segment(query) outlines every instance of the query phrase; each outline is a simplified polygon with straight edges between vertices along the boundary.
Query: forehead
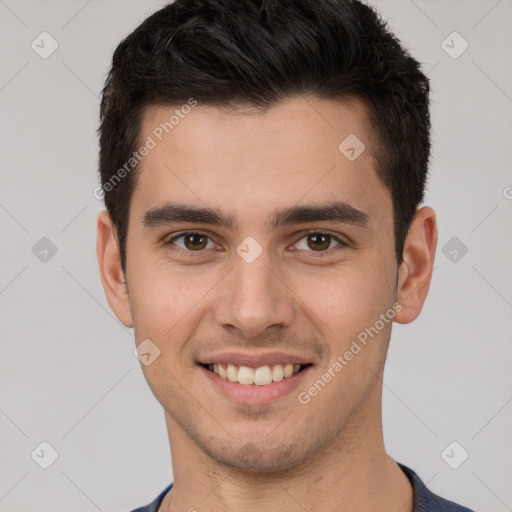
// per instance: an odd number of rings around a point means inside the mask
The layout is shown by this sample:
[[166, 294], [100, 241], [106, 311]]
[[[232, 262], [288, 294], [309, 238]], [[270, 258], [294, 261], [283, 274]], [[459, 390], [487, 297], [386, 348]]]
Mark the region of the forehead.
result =
[[[340, 156], [339, 144], [351, 135], [356, 137], [366, 145], [365, 156], [373, 155], [373, 150], [366, 106], [361, 100], [341, 101], [322, 100], [314, 97], [296, 96], [282, 101], [263, 110], [245, 105], [231, 108], [199, 104], [191, 106], [187, 103], [180, 105], [147, 107], [144, 114], [141, 130], [141, 137], [151, 136], [157, 145], [172, 147], [173, 152], [199, 158], [204, 150], [210, 154], [221, 151], [239, 153], [242, 148], [252, 152], [258, 144], [261, 157], [276, 157], [270, 149], [275, 148], [280, 152], [289, 150], [291, 156], [302, 154], [317, 159], [322, 151], [327, 159]], [[270, 172], [277, 166], [273, 165]]]
[[245, 107], [236, 110], [198, 104], [188, 109], [180, 105], [151, 107], [146, 110], [141, 129], [140, 143], [150, 142], [152, 148], [140, 162], [138, 170], [140, 174], [132, 199], [133, 205], [140, 213], [165, 202], [172, 200], [226, 210], [247, 217], [268, 207], [274, 211], [277, 207], [307, 202], [343, 201], [362, 210], [379, 214], [376, 203], [386, 203], [384, 207], [391, 207], [389, 194], [375, 174], [376, 160], [364, 105], [357, 101], [349, 103], [302, 97], [288, 99], [261, 112]]

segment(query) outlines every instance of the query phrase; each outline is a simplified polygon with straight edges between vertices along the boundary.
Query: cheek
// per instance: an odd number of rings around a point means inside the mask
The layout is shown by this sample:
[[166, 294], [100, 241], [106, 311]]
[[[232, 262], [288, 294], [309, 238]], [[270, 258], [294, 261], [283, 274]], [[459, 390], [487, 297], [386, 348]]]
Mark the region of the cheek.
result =
[[158, 357], [148, 366], [142, 365], [142, 369], [149, 385], [156, 397], [163, 403], [174, 394], [179, 397], [178, 391], [183, 387], [180, 383], [188, 378], [187, 373], [196, 367], [183, 355], [183, 351], [205, 313], [203, 298], [213, 283], [209, 284], [209, 279], [195, 279], [189, 275], [159, 266], [148, 268], [141, 266], [138, 270], [137, 277], [132, 296], [135, 338], [139, 344], [148, 337], [158, 348]]
[[199, 318], [205, 315], [208, 299], [207, 294], [215, 285], [219, 277], [214, 273], [203, 273], [199, 276], [192, 267], [180, 269], [167, 263], [148, 262], [140, 264], [134, 276], [134, 283], [131, 289], [131, 297], [136, 337], [139, 341], [146, 337], [154, 339], [161, 349], [171, 352], [178, 351], [182, 343], [191, 337], [191, 333], [199, 323]]
[[[315, 407], [325, 408], [329, 413], [338, 418], [334, 423], [346, 421], [350, 411], [355, 411], [378, 384], [380, 372], [384, 364], [392, 322], [389, 318], [385, 322], [380, 319], [382, 314], [392, 311], [393, 297], [389, 268], [386, 274], [376, 267], [365, 266], [360, 268], [346, 268], [318, 275], [313, 279], [303, 279], [295, 284], [299, 296], [306, 306], [302, 311], [321, 333], [325, 340], [328, 356], [319, 372], [311, 381], [306, 383], [299, 398], [300, 404], [312, 402]], [[331, 409], [333, 402], [337, 404], [335, 410]]]
[[327, 269], [312, 274], [296, 277], [292, 287], [305, 305], [304, 313], [320, 328], [324, 335], [334, 343], [343, 343], [357, 335], [362, 330], [375, 322], [381, 313], [386, 311], [392, 300], [392, 284], [389, 278], [389, 269], [386, 274], [378, 265], [347, 265], [342, 267]]

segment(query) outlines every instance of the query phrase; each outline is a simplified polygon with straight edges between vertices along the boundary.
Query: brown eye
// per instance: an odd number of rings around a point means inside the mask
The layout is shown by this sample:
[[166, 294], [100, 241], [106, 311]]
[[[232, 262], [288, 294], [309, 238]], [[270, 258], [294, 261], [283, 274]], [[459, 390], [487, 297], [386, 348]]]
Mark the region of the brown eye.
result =
[[211, 249], [216, 247], [216, 244], [205, 234], [198, 232], [185, 232], [187, 233], [182, 233], [172, 238], [165, 245], [172, 246], [173, 250], [181, 254], [187, 254], [205, 252], [204, 249]]
[[339, 249], [343, 249], [346, 245], [344, 242], [335, 236], [328, 233], [320, 232], [312, 232], [304, 236], [296, 243], [296, 247], [307, 252], [312, 252], [321, 253], [330, 251], [331, 247], [333, 251]]
[[324, 234], [313, 234], [308, 236], [308, 246], [314, 250], [324, 250], [328, 248], [330, 244], [331, 240], [330, 235]]
[[184, 240], [184, 244], [187, 249], [194, 250], [200, 250], [205, 248], [207, 244], [207, 237], [203, 235], [199, 234], [188, 234], [183, 236]]

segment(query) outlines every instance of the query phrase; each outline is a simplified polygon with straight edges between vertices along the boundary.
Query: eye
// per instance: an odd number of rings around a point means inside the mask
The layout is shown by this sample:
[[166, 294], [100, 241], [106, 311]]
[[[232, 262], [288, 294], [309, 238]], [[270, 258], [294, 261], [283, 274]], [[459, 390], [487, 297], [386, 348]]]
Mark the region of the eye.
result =
[[[341, 240], [330, 233], [318, 232], [310, 232], [304, 236], [296, 243], [296, 247], [301, 250], [305, 250], [309, 252], [318, 252], [322, 253], [331, 248], [331, 242], [336, 241], [335, 250], [342, 249], [346, 244]], [[301, 245], [301, 241], [305, 240], [305, 242]], [[308, 251], [309, 248], [313, 251]]]
[[[172, 238], [166, 242], [166, 245], [175, 245], [178, 247], [177, 252], [182, 253], [201, 252], [205, 249], [217, 248], [217, 245], [205, 234], [198, 232], [184, 232]], [[179, 243], [175, 243], [182, 238], [182, 245]]]
[[[168, 240], [164, 245], [175, 246], [173, 250], [180, 254], [191, 256], [195, 253], [201, 253], [208, 249], [217, 249], [219, 248], [208, 235], [200, 232], [192, 231], [187, 231], [179, 234]], [[321, 255], [331, 249], [335, 251], [343, 249], [347, 245], [341, 239], [327, 232], [309, 232], [298, 240], [294, 247], [307, 252], [315, 252]], [[331, 245], [335, 242], [334, 247]]]

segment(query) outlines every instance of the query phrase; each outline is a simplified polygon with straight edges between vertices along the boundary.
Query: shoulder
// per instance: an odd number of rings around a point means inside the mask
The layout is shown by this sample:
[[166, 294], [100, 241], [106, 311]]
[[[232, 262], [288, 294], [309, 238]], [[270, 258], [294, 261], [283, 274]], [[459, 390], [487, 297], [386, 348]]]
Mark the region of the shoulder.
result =
[[414, 493], [414, 512], [474, 512], [472, 510], [436, 495], [430, 491], [415, 472], [403, 464], [397, 463], [402, 470], [406, 475], [411, 483]]
[[154, 501], [147, 505], [136, 509], [131, 512], [157, 512], [167, 492], [171, 489], [173, 484], [171, 483], [156, 497]]

